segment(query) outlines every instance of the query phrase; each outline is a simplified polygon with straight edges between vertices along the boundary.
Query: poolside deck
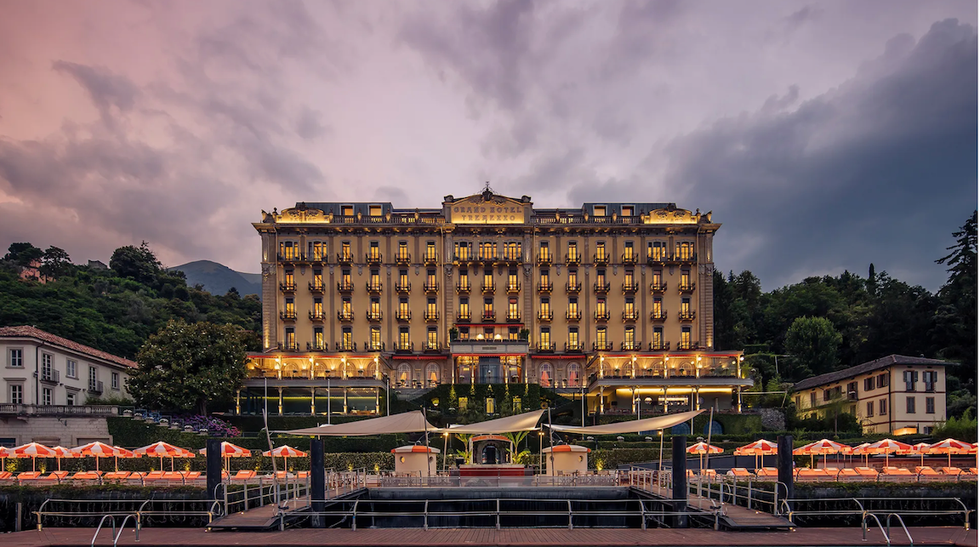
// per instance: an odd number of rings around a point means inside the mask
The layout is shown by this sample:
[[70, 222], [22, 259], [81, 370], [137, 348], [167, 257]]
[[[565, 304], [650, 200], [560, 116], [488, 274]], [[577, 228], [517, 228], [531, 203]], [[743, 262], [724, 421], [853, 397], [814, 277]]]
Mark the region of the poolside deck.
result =
[[[795, 546], [887, 545], [879, 530], [868, 530], [868, 541], [863, 542], [861, 528], [799, 528], [790, 532], [724, 532], [700, 529], [518, 529], [497, 530], [492, 529], [363, 529], [354, 531], [341, 529], [295, 529], [271, 533], [237, 532], [207, 533], [203, 528], [146, 528], [141, 531], [139, 543], [135, 542], [133, 530], [128, 528], [122, 535], [118, 544], [132, 547], [165, 546], [212, 546], [225, 545], [285, 547], [315, 545], [338, 546], [376, 546], [423, 545], [428, 547], [491, 546], [603, 546], [626, 545], [632, 546], [743, 547], [783, 545]], [[46, 528], [42, 530], [4, 534], [3, 543], [4, 547], [54, 547], [85, 546], [90, 545], [94, 528]], [[977, 531], [965, 531], [962, 527], [930, 527], [910, 529], [915, 545], [929, 546], [949, 545], [977, 547]], [[103, 531], [95, 545], [112, 545], [110, 533]], [[894, 545], [908, 545], [907, 540], [896, 533]]]

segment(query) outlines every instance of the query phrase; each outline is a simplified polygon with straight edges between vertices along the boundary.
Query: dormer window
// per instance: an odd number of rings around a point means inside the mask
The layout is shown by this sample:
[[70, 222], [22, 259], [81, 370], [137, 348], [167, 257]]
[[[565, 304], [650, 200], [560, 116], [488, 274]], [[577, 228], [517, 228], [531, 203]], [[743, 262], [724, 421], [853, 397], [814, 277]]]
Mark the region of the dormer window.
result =
[[593, 215], [596, 216], [606, 216], [606, 209], [605, 205], [594, 205], [593, 208]]
[[621, 211], [621, 215], [624, 217], [629, 217], [634, 216], [634, 207], [631, 205], [623, 205]]
[[354, 216], [354, 209], [353, 205], [342, 205], [341, 208], [341, 215], [344, 216]]
[[382, 206], [380, 205], [370, 205], [369, 208], [369, 215], [373, 217], [377, 217], [382, 216]]

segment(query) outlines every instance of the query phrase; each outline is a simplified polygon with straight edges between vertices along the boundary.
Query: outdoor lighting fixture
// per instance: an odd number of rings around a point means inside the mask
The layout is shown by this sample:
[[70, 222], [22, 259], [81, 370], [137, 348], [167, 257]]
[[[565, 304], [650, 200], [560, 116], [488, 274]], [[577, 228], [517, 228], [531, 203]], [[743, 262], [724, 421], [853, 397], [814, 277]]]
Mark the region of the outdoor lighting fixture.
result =
[[484, 338], [483, 334], [482, 333], [478, 333], [476, 338], [478, 339], [476, 340], [483, 340]]
[[500, 334], [496, 334], [494, 337], [495, 342], [496, 341], [498, 341], [502, 340], [502, 336]]

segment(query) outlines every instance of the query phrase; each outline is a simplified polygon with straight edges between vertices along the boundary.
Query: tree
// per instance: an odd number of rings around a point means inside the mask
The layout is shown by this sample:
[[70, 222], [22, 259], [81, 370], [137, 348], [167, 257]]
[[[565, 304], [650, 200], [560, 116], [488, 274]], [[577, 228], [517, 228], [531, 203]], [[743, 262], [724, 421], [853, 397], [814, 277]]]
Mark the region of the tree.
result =
[[26, 242], [12, 243], [8, 248], [8, 252], [3, 258], [4, 261], [10, 262], [18, 266], [25, 267], [30, 267], [33, 262], [41, 259], [44, 253], [40, 248], [34, 246], [30, 243]]
[[936, 333], [938, 345], [942, 348], [940, 352], [944, 358], [958, 361], [963, 365], [955, 368], [965, 387], [976, 393], [977, 364], [977, 210], [973, 214], [958, 231], [954, 232], [955, 244], [947, 248], [950, 252], [935, 262], [948, 266], [949, 277], [946, 283], [939, 291], [940, 304], [936, 314]]
[[42, 254], [40, 271], [45, 277], [56, 278], [71, 272], [72, 265], [69, 254], [63, 249], [53, 246], [49, 246]]
[[131, 246], [126, 246], [118, 248], [114, 251], [110, 259], [109, 267], [121, 277], [132, 279], [141, 283], [152, 284], [156, 279], [162, 270], [162, 266], [148, 246], [147, 242], [143, 241], [139, 247]]
[[788, 353], [792, 355], [794, 366], [790, 374], [786, 375], [796, 381], [801, 380], [815, 374], [821, 374], [833, 371], [837, 363], [837, 351], [842, 341], [842, 337], [830, 320], [820, 317], [799, 317], [793, 321], [786, 334], [785, 346]]
[[243, 329], [230, 325], [217, 325], [205, 322], [189, 324], [181, 320], [171, 320], [163, 329], [151, 336], [141, 348], [137, 357], [139, 367], [129, 380], [129, 390], [139, 404], [152, 408], [161, 408], [167, 410], [194, 411], [205, 415], [207, 404], [230, 401], [246, 377], [246, 334]]

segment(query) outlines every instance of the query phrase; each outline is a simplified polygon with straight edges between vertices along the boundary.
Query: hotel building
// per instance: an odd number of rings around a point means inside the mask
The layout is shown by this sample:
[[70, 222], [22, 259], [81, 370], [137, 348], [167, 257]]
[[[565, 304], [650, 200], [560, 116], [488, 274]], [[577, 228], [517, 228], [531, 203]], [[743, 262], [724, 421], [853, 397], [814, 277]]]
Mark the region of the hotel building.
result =
[[647, 413], [706, 407], [740, 410], [740, 390], [753, 384], [741, 370], [742, 352], [714, 352], [712, 294], [712, 238], [720, 226], [709, 214], [677, 208], [673, 203], [584, 203], [580, 208], [534, 209], [530, 197], [512, 198], [487, 191], [462, 198], [447, 195], [438, 209], [397, 209], [387, 202], [298, 203], [294, 208], [266, 213], [253, 225], [261, 238], [263, 316], [262, 351], [251, 355], [250, 374], [236, 411], [251, 414], [265, 405], [271, 413], [312, 414], [384, 414], [381, 396], [386, 389], [416, 390], [444, 383], [530, 383], [587, 396], [588, 413]]
[[894, 355], [838, 371], [809, 378], [794, 385], [796, 408], [802, 418], [814, 415], [826, 416], [828, 412], [848, 413], [856, 417], [866, 433], [897, 435], [920, 433], [929, 434], [935, 426], [946, 421], [946, 380], [945, 367], [955, 364], [940, 360]]

